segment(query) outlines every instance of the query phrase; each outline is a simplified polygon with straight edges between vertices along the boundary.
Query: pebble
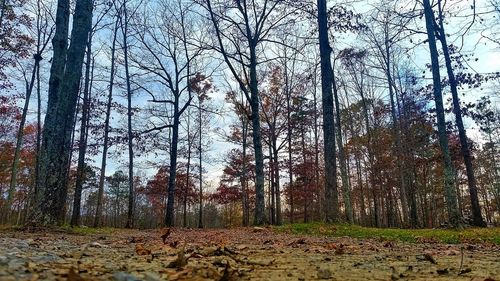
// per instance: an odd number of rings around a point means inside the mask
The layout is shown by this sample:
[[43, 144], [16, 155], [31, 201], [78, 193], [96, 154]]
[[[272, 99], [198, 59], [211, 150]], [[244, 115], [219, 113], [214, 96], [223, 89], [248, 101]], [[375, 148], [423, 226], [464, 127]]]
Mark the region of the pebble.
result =
[[119, 281], [138, 281], [141, 280], [135, 277], [135, 276], [125, 272], [115, 272], [113, 275], [114, 280]]
[[332, 276], [332, 274], [330, 270], [326, 268], [320, 268], [319, 270], [318, 268], [317, 275], [318, 279], [330, 279]]

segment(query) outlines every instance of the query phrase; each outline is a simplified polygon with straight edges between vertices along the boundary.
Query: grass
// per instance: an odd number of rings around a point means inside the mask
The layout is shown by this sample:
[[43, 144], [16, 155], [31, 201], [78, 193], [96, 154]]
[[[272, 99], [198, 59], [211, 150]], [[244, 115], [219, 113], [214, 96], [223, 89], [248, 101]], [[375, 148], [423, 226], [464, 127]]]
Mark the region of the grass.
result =
[[275, 228], [279, 231], [296, 234], [317, 235], [323, 235], [335, 237], [341, 237], [345, 236], [363, 239], [374, 239], [394, 241], [401, 241], [413, 243], [422, 242], [436, 242], [454, 244], [467, 242], [472, 243], [491, 243], [500, 245], [500, 228], [468, 228], [464, 230], [432, 229], [406, 229], [384, 228], [375, 228], [363, 227], [355, 225], [341, 224], [308, 223], [306, 224], [289, 224]]
[[84, 235], [105, 234], [110, 234], [117, 230], [114, 228], [105, 227], [101, 228], [85, 227], [80, 226], [76, 227], [72, 227], [69, 225], [64, 225], [60, 227], [61, 230], [76, 234]]

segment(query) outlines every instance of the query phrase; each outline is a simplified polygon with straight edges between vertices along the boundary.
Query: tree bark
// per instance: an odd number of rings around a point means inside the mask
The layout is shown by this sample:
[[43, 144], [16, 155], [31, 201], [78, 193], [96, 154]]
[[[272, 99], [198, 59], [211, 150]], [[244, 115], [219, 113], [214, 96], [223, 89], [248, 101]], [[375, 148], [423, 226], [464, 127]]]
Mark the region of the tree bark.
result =
[[332, 81], [334, 100], [336, 111], [336, 132], [338, 147], [338, 153], [340, 164], [341, 175], [343, 196], [347, 220], [350, 224], [354, 223], [353, 212], [353, 208], [351, 203], [350, 186], [349, 178], [347, 168], [347, 158], [345, 154], [343, 143], [342, 134], [342, 129], [341, 116], [340, 112], [341, 110], [338, 95], [338, 88], [337, 90], [335, 75], [332, 75]]
[[129, 19], [128, 16], [128, 12], [125, 0], [123, 7], [124, 18], [120, 18], [121, 25], [123, 37], [123, 46], [124, 56], [125, 70], [127, 93], [127, 111], [128, 153], [129, 162], [128, 167], [128, 182], [129, 186], [128, 205], [126, 228], [130, 228], [134, 227], [135, 200], [134, 181], [134, 163], [133, 142], [134, 134], [133, 136], [132, 118], [133, 114], [132, 109], [132, 93], [129, 69], [128, 52], [128, 23]]
[[99, 180], [98, 191], [97, 203], [95, 216], [94, 221], [94, 227], [100, 227], [101, 224], [102, 208], [104, 192], [104, 185], [106, 168], [107, 160], [107, 154], [109, 143], [109, 127], [113, 94], [114, 81], [115, 73], [115, 64], [116, 66], [115, 58], [117, 37], [118, 27], [118, 19], [115, 23], [111, 51], [111, 65], [108, 96], [106, 107], [106, 113], [104, 123], [104, 136], [103, 149], [101, 163], [101, 168]]
[[439, 13], [438, 38], [440, 40], [445, 60], [448, 78], [452, 95], [453, 107], [453, 111], [455, 115], [457, 128], [458, 128], [462, 156], [465, 164], [472, 210], [473, 220], [473, 226], [485, 227], [486, 225], [481, 213], [477, 189], [477, 182], [474, 174], [474, 170], [472, 160], [472, 155], [468, 143], [466, 131], [463, 122], [459, 96], [458, 95], [457, 82], [453, 70], [451, 59], [444, 28], [443, 17], [441, 9], [441, 1], [438, 0]]
[[17, 134], [15, 151], [14, 152], [14, 157], [11, 168], [11, 176], [7, 200], [4, 210], [4, 215], [7, 220], [11, 211], [11, 207], [17, 183], [17, 171], [19, 163], [21, 150], [22, 150], [24, 134], [24, 129], [30, 101], [35, 82], [42, 57], [38, 53], [34, 55], [34, 61], [35, 61], [30, 80], [26, 82], [26, 96], [25, 101]]
[[71, 134], [75, 124], [74, 114], [78, 97], [78, 90], [82, 72], [82, 67], [88, 33], [91, 29], [92, 11], [93, 6], [91, 0], [77, 0], [75, 10], [70, 48], [66, 52], [69, 11], [69, 0], [59, 0], [56, 18], [56, 31], [53, 41], [54, 54], [51, 69], [51, 76], [49, 82], [49, 100], [43, 133], [43, 141], [40, 160], [41, 168], [40, 187], [37, 198], [37, 212], [32, 215], [31, 223], [47, 225], [62, 223], [65, 215], [64, 206], [66, 202], [69, 164], [69, 156], [71, 152]]
[[85, 159], [87, 147], [88, 126], [87, 125], [89, 117], [90, 95], [91, 66], [92, 42], [92, 36], [89, 32], [87, 47], [86, 65], [84, 85], [82, 107], [82, 112], [78, 148], [79, 152], [78, 159], [76, 181], [71, 221], [70, 222], [71, 226], [77, 226], [80, 224], [81, 198], [83, 187], [84, 177]]
[[460, 228], [460, 215], [457, 200], [457, 194], [455, 188], [455, 171], [451, 159], [446, 128], [441, 83], [439, 60], [435, 34], [436, 30], [434, 14], [429, 0], [423, 0], [425, 18], [426, 20], [426, 28], [431, 58], [433, 81], [433, 88], [434, 98], [436, 105], [436, 109], [438, 132], [439, 141], [443, 158], [444, 170], [444, 187], [449, 220], [452, 226], [456, 228]]
[[337, 171], [335, 141], [335, 127], [333, 102], [332, 83], [333, 72], [331, 62], [331, 55], [332, 49], [329, 44], [328, 33], [327, 13], [326, 0], [317, 0], [320, 54], [322, 83], [322, 97], [323, 119], [324, 150], [325, 170], [325, 218], [328, 223], [335, 222], [338, 220], [339, 207], [338, 204], [338, 196], [336, 176]]
[[262, 147], [262, 139], [260, 121], [259, 108], [260, 104], [259, 99], [259, 94], [257, 76], [257, 66], [256, 47], [254, 43], [250, 41], [250, 88], [251, 98], [250, 102], [251, 110], [252, 132], [253, 142], [254, 147], [256, 180], [255, 187], [256, 197], [255, 208], [254, 225], [261, 225], [267, 222], [265, 215], [264, 181], [264, 159]]

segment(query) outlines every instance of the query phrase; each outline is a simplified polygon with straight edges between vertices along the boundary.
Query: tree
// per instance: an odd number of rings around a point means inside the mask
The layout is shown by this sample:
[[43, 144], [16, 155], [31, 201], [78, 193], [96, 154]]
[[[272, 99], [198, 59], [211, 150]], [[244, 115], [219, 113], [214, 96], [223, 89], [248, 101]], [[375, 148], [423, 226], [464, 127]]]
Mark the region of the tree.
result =
[[439, 141], [443, 158], [444, 172], [444, 184], [449, 221], [456, 228], [460, 227], [460, 216], [458, 207], [457, 196], [455, 188], [455, 171], [451, 159], [446, 128], [442, 92], [440, 70], [436, 40], [435, 34], [437, 30], [433, 11], [429, 0], [423, 0], [426, 28], [431, 59], [431, 63], [433, 80], [433, 91], [436, 108], [437, 121]]
[[451, 57], [444, 26], [444, 17], [442, 4], [440, 0], [437, 1], [438, 8], [438, 17], [437, 22], [433, 14], [433, 21], [435, 25], [437, 37], [441, 43], [450, 87], [452, 95], [453, 107], [453, 111], [455, 115], [456, 125], [458, 129], [462, 156], [465, 164], [472, 210], [473, 222], [474, 226], [481, 226], [485, 228], [486, 224], [483, 219], [477, 191], [477, 187], [472, 160], [472, 155], [468, 141], [467, 136], [462, 117], [462, 112], [458, 95], [458, 87], [456, 78], [453, 70]]
[[[15, 147], [14, 157], [11, 168], [11, 177], [7, 201], [5, 208], [5, 215], [9, 211], [17, 183], [17, 176], [20, 157], [23, 144], [24, 133], [29, 106], [36, 80], [39, 84], [39, 77], [37, 77], [37, 73], [39, 73], [40, 63], [43, 58], [42, 56], [48, 44], [54, 29], [48, 24], [47, 14], [43, 14], [41, 2], [37, 0], [36, 27], [33, 35], [36, 39], [36, 48], [33, 57], [34, 62], [31, 73], [31, 75], [28, 79], [27, 71], [23, 71], [23, 74], [25, 82], [25, 100], [21, 118], [17, 135], [16, 148]], [[6, 1], [4, 1], [2, 5], [6, 6]], [[2, 14], [4, 12], [5, 6], [2, 10]]]
[[116, 47], [119, 24], [119, 20], [120, 19], [116, 18], [114, 27], [113, 32], [113, 36], [111, 50], [111, 65], [109, 81], [109, 87], [107, 100], [106, 105], [106, 111], [104, 123], [104, 133], [103, 148], [101, 162], [101, 169], [99, 179], [98, 192], [97, 199], [96, 212], [94, 222], [94, 227], [99, 227], [101, 223], [102, 209], [103, 200], [104, 192], [104, 186], [106, 167], [108, 154], [109, 142], [110, 121], [111, 109], [113, 98], [113, 90], [115, 82], [116, 64]]
[[331, 55], [332, 49], [329, 43], [328, 32], [328, 24], [326, 0], [317, 0], [318, 12], [318, 24], [321, 71], [323, 122], [324, 152], [325, 170], [325, 217], [327, 222], [334, 222], [338, 220], [339, 207], [338, 204], [338, 195], [336, 175], [337, 171], [335, 140], [335, 127], [333, 97], [332, 83], [333, 77], [333, 72], [331, 62]]
[[56, 30], [52, 41], [54, 54], [52, 62], [49, 84], [49, 98], [43, 133], [43, 141], [40, 158], [40, 188], [37, 195], [37, 211], [33, 213], [31, 222], [48, 225], [53, 224], [62, 224], [64, 217], [64, 204], [66, 200], [71, 139], [71, 133], [75, 124], [74, 116], [78, 95], [79, 84], [82, 73], [82, 67], [86, 44], [91, 25], [93, 4], [91, 0], [77, 0], [75, 8], [73, 26], [70, 45], [67, 49], [67, 43], [69, 24], [70, 4], [69, 0], [59, 0], [56, 16]]
[[[256, 193], [256, 204], [254, 220], [254, 225], [261, 225], [266, 223], [265, 212], [264, 175], [264, 156], [262, 148], [262, 140], [259, 107], [259, 82], [257, 74], [257, 68], [260, 63], [258, 55], [258, 48], [267, 40], [271, 31], [278, 26], [284, 23], [288, 13], [273, 16], [281, 1], [262, 0], [258, 1], [236, 1], [229, 5], [224, 1], [203, 0], [198, 2], [206, 9], [212, 22], [217, 43], [213, 47], [222, 55], [225, 63], [250, 105], [251, 111], [252, 133], [255, 159]], [[237, 35], [231, 36], [225, 32], [229, 30], [236, 31]], [[234, 18], [239, 18], [240, 22], [235, 21]]]
[[[167, 1], [162, 1], [152, 6], [159, 12], [149, 19], [156, 28], [145, 25], [137, 29], [137, 37], [144, 49], [134, 57], [134, 62], [148, 77], [154, 84], [167, 90], [167, 95], [160, 96], [154, 89], [139, 85], [137, 86], [150, 96], [152, 104], [163, 104], [170, 107], [164, 115], [168, 116], [168, 124], [157, 124], [153, 122], [153, 127], [142, 132], [149, 133], [166, 129], [171, 129], [170, 156], [167, 208], [165, 222], [167, 226], [174, 226], [174, 209], [179, 138], [179, 132], [180, 118], [190, 105], [194, 97], [188, 84], [192, 74], [197, 72], [192, 70], [196, 58], [198, 58], [203, 50], [195, 44], [197, 40], [195, 30], [198, 25], [189, 26], [184, 23], [189, 19], [196, 23], [195, 15], [191, 10], [189, 6], [180, 1], [171, 2]], [[173, 17], [164, 17], [165, 14], [177, 15]], [[175, 67], [167, 67], [167, 63]]]

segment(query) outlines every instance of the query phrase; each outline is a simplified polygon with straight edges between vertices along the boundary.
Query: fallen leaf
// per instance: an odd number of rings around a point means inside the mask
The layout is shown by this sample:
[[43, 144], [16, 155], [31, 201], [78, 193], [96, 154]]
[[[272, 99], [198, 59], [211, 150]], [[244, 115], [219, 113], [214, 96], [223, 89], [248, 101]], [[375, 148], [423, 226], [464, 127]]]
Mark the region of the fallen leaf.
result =
[[417, 255], [416, 258], [418, 261], [428, 261], [432, 263], [433, 264], [437, 264], [437, 262], [434, 258], [430, 253], [425, 253], [422, 255]]
[[383, 246], [386, 248], [392, 248], [394, 247], [394, 243], [392, 241], [389, 241], [385, 242]]
[[179, 241], [171, 241], [169, 244], [169, 246], [173, 248], [177, 248], [177, 247], [179, 243]]
[[233, 275], [234, 271], [230, 272], [230, 268], [229, 263], [226, 263], [225, 268], [223, 274], [219, 280], [220, 281], [227, 281], [231, 280], [231, 276]]
[[85, 281], [85, 279], [78, 274], [74, 269], [75, 268], [71, 268], [68, 273], [67, 276], [67, 281]]
[[180, 251], [178, 252], [177, 257], [174, 261], [170, 262], [167, 266], [167, 268], [181, 268], [187, 265], [188, 258], [185, 255], [185, 243], [184, 245]]
[[162, 237], [163, 244], [166, 244], [166, 240], [169, 236], [171, 233], [171, 229], [169, 228], [163, 231], [162, 232], [161, 239]]
[[138, 244], [135, 246], [135, 250], [136, 254], [141, 256], [145, 255], [149, 255], [151, 254], [151, 250], [144, 248], [145, 247], [141, 244]]
[[266, 229], [262, 227], [253, 227], [253, 232], [261, 232], [266, 231]]

